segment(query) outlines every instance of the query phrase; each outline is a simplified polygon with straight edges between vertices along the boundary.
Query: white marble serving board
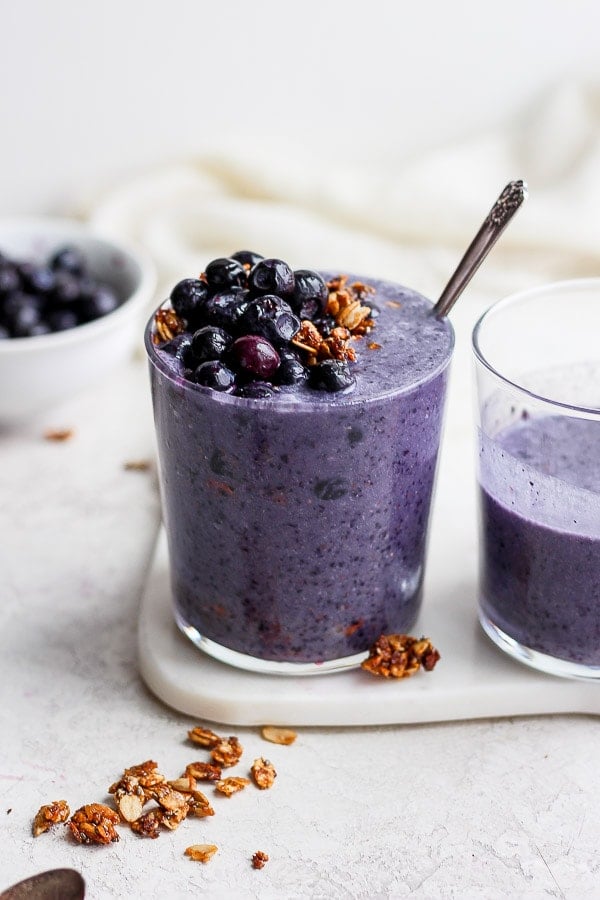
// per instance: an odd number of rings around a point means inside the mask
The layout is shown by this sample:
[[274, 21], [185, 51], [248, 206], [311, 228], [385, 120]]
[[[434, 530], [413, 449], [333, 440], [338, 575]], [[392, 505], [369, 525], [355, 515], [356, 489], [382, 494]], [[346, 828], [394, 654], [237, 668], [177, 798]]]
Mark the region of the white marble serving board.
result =
[[562, 679], [538, 673], [507, 657], [484, 636], [477, 622], [473, 596], [430, 596], [414, 634], [429, 634], [443, 656], [433, 673], [421, 672], [409, 679], [384, 681], [360, 670], [313, 676], [261, 675], [242, 671], [218, 662], [200, 651], [176, 628], [172, 616], [166, 540], [162, 531], [143, 598], [139, 626], [140, 669], [148, 687], [162, 700], [179, 711], [204, 719], [237, 726], [266, 724], [341, 726], [427, 722], [487, 717], [570, 712], [600, 714], [600, 684]]

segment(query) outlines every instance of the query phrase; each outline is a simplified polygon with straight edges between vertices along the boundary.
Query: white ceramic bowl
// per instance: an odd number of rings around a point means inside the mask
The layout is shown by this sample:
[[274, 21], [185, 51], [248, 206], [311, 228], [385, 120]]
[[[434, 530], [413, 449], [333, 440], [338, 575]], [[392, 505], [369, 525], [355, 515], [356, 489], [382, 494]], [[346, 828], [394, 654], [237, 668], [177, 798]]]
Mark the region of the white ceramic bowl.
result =
[[94, 276], [110, 285], [121, 299], [121, 305], [112, 313], [71, 329], [47, 335], [0, 340], [0, 424], [24, 419], [68, 399], [80, 391], [98, 382], [129, 355], [143, 332], [143, 324], [154, 295], [156, 280], [154, 265], [142, 251], [94, 233], [89, 227], [74, 221], [45, 218], [0, 218], [0, 251], [11, 257], [42, 262], [55, 250], [64, 245], [74, 245], [81, 249]]

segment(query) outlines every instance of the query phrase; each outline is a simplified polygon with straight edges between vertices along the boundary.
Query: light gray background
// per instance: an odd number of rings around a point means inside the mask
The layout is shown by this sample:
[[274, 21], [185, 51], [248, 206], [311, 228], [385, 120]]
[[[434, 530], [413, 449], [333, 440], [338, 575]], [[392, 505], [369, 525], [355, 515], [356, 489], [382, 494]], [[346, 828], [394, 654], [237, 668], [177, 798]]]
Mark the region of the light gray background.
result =
[[247, 0], [144, 2], [137, 0], [53, 0], [2, 2], [2, 52], [0, 56], [0, 213], [71, 209], [85, 192], [111, 183], [115, 177], [166, 159], [188, 157], [228, 133], [247, 143], [288, 139], [325, 158], [348, 158], [390, 166], [416, 153], [525, 114], [529, 102], [564, 79], [600, 81], [600, 7], [595, 0], [510, 0], [493, 3], [477, 0], [400, 0], [279, 2], [275, 0]]

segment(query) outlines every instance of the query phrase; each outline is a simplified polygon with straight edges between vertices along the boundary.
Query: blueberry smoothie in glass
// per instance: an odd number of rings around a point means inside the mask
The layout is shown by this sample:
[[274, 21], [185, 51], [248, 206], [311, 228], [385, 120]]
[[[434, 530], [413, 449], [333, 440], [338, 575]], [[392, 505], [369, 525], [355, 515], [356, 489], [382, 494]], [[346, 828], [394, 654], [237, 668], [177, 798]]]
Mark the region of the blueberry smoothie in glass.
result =
[[480, 447], [481, 529], [481, 610], [486, 620], [523, 647], [559, 659], [591, 667], [600, 667], [600, 421], [569, 417], [545, 416], [525, 419], [501, 431], [493, 440], [482, 437]]
[[242, 251], [209, 264], [200, 278], [180, 281], [149, 323], [146, 333], [158, 444], [165, 527], [168, 538], [175, 617], [182, 630], [209, 654], [234, 665], [266, 672], [305, 672], [331, 670], [357, 664], [372, 642], [382, 633], [410, 631], [421, 602], [426, 539], [453, 335], [450, 324], [431, 315], [432, 304], [418, 293], [389, 282], [303, 269], [294, 272], [283, 262]]

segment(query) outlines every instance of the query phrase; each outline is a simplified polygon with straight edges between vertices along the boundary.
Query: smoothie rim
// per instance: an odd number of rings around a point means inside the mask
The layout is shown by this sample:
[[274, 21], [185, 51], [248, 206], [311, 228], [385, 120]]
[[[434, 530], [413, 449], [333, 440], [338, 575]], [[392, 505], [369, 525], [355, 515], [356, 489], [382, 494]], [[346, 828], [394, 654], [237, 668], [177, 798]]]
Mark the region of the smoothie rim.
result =
[[[275, 398], [267, 398], [263, 399], [240, 397], [227, 392], [219, 392], [207, 387], [193, 383], [175, 374], [159, 355], [157, 346], [152, 339], [155, 312], [169, 302], [167, 298], [153, 310], [144, 330], [144, 343], [148, 361], [165, 377], [175, 385], [202, 396], [211, 397], [215, 401], [245, 409], [260, 408], [278, 409], [282, 412], [314, 410], [354, 406], [358, 407], [409, 394], [422, 385], [430, 382], [447, 370], [453, 357], [456, 337], [454, 327], [448, 318], [444, 318], [444, 323], [448, 331], [449, 341], [446, 354], [438, 365], [420, 378], [404, 386], [383, 390], [375, 396], [364, 398], [354, 398], [352, 391], [323, 396], [326, 392], [314, 391], [316, 397], [310, 400], [292, 391], [281, 393]], [[388, 280], [371, 278], [349, 274], [349, 278], [356, 278], [366, 282], [373, 281], [395, 285], [420, 297], [430, 306], [430, 313], [434, 306], [433, 302], [418, 291]], [[321, 274], [329, 275], [329, 270], [320, 270]]]
[[473, 328], [471, 341], [473, 353], [476, 360], [503, 384], [507, 385], [533, 400], [541, 402], [552, 408], [562, 411], [570, 411], [587, 418], [600, 420], [600, 407], [592, 407], [560, 401], [535, 392], [503, 374], [488, 359], [481, 348], [480, 336], [483, 329], [496, 314], [503, 312], [505, 308], [515, 305], [522, 301], [551, 292], [556, 293], [566, 290], [579, 290], [589, 288], [597, 288], [600, 294], [600, 277], [566, 279], [526, 289], [509, 295], [496, 301], [481, 314]]

